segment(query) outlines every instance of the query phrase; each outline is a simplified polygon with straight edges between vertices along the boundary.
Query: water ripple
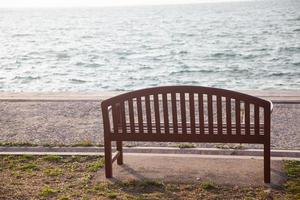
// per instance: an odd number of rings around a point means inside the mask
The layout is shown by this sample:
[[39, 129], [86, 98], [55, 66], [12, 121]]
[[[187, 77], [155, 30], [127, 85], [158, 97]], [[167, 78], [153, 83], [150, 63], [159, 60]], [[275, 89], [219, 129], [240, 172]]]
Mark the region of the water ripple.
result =
[[10, 19], [0, 21], [0, 72], [1, 78], [0, 91], [121, 91], [161, 85], [184, 84], [190, 84], [219, 87], [233, 89], [300, 89], [300, 66], [299, 13], [300, 1], [286, 0], [274, 0], [271, 5], [268, 1], [251, 1], [235, 3], [220, 3], [192, 5], [144, 7], [102, 8], [46, 9], [41, 10], [17, 9], [6, 12], [3, 8], [0, 13], [0, 19]]

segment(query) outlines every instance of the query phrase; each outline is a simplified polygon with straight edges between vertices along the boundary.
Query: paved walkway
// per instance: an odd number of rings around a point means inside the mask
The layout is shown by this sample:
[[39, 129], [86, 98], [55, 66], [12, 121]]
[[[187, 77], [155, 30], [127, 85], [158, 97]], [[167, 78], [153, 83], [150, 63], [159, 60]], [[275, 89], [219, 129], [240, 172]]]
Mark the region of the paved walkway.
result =
[[[106, 179], [104, 175], [104, 169], [100, 170], [95, 178], [97, 181], [99, 180], [103, 181], [130, 180], [134, 179], [139, 180], [146, 179], [163, 180], [166, 182], [170, 182], [174, 181], [179, 182], [186, 182], [209, 181], [215, 184], [222, 185], [257, 186], [264, 185], [263, 170], [263, 161], [262, 159], [246, 157], [235, 157], [231, 156], [223, 157], [211, 157], [192, 155], [180, 155], [168, 154], [164, 155], [158, 154], [124, 154], [124, 164], [120, 166], [115, 163], [113, 165], [113, 179]], [[285, 177], [282, 171], [282, 161], [276, 160], [272, 160], [271, 167], [271, 182], [273, 186], [280, 185], [285, 181]]]
[[[245, 156], [263, 156], [263, 149], [230, 149], [208, 148], [189, 148], [167, 147], [124, 147], [123, 150], [126, 153], [136, 153], [159, 154], [186, 154], [218, 156], [224, 155]], [[104, 147], [44, 147], [40, 146], [32, 147], [18, 147], [4, 146], [0, 146], [0, 155], [11, 154], [30, 154], [43, 155], [48, 154], [71, 155], [104, 155]], [[271, 149], [271, 155], [272, 159], [279, 158], [283, 159], [284, 158], [300, 160], [300, 150], [277, 150]], [[115, 149], [113, 147], [113, 152]]]
[[[67, 145], [80, 143], [86, 141], [96, 144], [103, 144], [103, 133], [100, 104], [100, 101], [65, 101], [30, 101], [24, 102], [12, 101], [0, 101], [0, 143], [11, 142], [16, 143], [27, 142], [37, 144], [63, 144]], [[300, 104], [275, 104], [272, 116], [272, 128], [271, 143], [273, 149], [300, 149]], [[131, 142], [126, 145], [151, 146], [174, 146], [177, 144], [171, 143], [140, 143]], [[215, 147], [217, 144], [194, 144], [198, 147]], [[245, 145], [245, 147], [254, 148], [263, 148], [259, 145]]]

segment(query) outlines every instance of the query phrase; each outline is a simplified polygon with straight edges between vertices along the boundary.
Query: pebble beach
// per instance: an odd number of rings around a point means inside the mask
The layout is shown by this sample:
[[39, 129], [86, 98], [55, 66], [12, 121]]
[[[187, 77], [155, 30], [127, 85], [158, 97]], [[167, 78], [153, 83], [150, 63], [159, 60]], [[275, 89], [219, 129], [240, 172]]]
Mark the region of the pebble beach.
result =
[[[101, 111], [101, 101], [82, 101], [25, 101], [21, 102], [15, 101], [0, 101], [0, 143], [28, 143], [36, 145], [73, 145], [83, 143], [90, 143], [95, 145], [103, 144], [103, 131]], [[271, 144], [273, 149], [300, 149], [300, 135], [299, 131], [300, 123], [300, 104], [293, 104], [275, 103], [272, 115], [272, 123]], [[141, 142], [129, 142], [124, 145], [133, 146], [175, 146], [177, 143], [163, 143], [153, 142], [149, 143]], [[219, 144], [195, 144], [196, 147], [215, 147]], [[262, 148], [262, 145], [242, 145], [246, 148]]]

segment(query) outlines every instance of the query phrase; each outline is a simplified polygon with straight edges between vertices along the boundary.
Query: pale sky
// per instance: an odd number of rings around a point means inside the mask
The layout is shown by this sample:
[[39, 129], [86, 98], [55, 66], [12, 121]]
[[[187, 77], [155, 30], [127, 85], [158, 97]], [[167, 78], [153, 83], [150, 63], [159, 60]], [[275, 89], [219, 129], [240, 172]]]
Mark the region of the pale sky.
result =
[[90, 7], [117, 6], [143, 5], [151, 5], [172, 4], [185, 4], [196, 3], [211, 2], [242, 1], [246, 1], [244, 0], [0, 0], [0, 7]]

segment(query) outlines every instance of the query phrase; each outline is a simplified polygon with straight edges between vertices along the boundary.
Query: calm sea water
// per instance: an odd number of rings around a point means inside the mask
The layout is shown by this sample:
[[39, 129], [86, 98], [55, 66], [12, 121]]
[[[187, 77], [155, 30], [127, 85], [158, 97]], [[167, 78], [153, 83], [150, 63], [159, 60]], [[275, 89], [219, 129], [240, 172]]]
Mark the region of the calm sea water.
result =
[[129, 7], [46, 9], [0, 9], [0, 91], [114, 91], [129, 90], [160, 85], [188, 84], [218, 87], [232, 89], [300, 89], [300, 0], [278, 0], [276, 1], [263, 1], [208, 3], [193, 5], [151, 6]]

